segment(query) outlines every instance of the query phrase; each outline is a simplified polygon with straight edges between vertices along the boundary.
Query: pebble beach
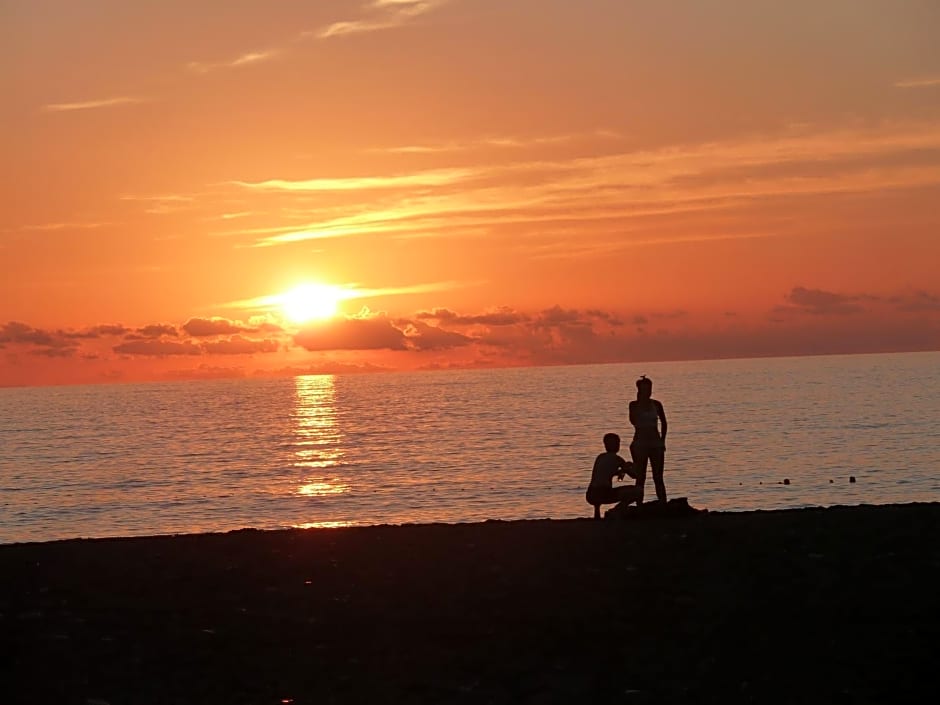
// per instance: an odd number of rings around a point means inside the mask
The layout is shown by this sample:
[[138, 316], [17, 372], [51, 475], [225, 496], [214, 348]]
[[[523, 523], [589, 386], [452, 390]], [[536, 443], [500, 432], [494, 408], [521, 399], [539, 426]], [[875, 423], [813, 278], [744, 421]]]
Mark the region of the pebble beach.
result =
[[5, 703], [158, 704], [448, 703], [680, 702], [803, 703], [922, 702], [937, 689], [934, 648], [940, 632], [936, 594], [940, 564], [940, 503], [704, 514], [685, 518], [593, 521], [588, 519], [384, 526], [59, 541], [0, 545], [0, 700]]

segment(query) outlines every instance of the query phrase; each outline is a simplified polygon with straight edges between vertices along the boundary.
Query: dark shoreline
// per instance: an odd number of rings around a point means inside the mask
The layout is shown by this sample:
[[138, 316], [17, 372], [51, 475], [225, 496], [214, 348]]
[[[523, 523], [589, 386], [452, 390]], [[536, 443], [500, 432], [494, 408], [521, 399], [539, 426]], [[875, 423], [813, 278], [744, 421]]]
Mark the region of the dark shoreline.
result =
[[4, 703], [401, 703], [724, 702], [918, 702], [934, 698], [940, 678], [933, 661], [940, 630], [937, 590], [940, 573], [940, 503], [707, 514], [680, 519], [631, 521], [551, 520], [495, 521], [473, 524], [427, 524], [71, 540], [0, 545], [0, 700]]

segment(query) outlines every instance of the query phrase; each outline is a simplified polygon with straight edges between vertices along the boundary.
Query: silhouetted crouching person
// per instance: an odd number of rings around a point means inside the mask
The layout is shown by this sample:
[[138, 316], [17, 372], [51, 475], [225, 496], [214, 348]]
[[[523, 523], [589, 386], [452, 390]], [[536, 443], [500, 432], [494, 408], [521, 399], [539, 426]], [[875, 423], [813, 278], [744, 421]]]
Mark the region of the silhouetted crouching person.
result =
[[665, 442], [667, 431], [667, 421], [663, 406], [659, 401], [651, 398], [652, 390], [652, 381], [644, 375], [636, 381], [637, 398], [629, 403], [629, 419], [635, 430], [630, 449], [635, 469], [640, 498], [638, 503], [642, 503], [648, 461], [651, 466], [657, 497], [661, 502], [666, 502], [667, 497], [663, 474], [664, 469]]
[[603, 438], [605, 452], [598, 455], [595, 460], [590, 483], [586, 493], [586, 501], [594, 506], [594, 519], [601, 519], [600, 508], [601, 504], [615, 504], [621, 502], [629, 503], [640, 500], [643, 493], [635, 486], [624, 485], [614, 488], [612, 481], [615, 476], [622, 481], [625, 474], [636, 480], [633, 463], [624, 459], [619, 454], [621, 442], [619, 435], [612, 433], [607, 433]]

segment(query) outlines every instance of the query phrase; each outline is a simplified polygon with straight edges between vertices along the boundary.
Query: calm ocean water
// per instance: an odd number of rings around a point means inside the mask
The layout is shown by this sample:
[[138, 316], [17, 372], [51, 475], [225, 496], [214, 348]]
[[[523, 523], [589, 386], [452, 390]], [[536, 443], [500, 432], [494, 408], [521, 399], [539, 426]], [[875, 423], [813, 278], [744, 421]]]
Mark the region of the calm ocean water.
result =
[[626, 406], [641, 372], [655, 379], [654, 396], [664, 403], [670, 423], [666, 480], [670, 496], [688, 496], [692, 505], [717, 510], [774, 509], [815, 505], [940, 501], [940, 353], [661, 363], [68, 387], [0, 389], [0, 542], [278, 527], [590, 516], [582, 495], [604, 432], [615, 431], [630, 440]]

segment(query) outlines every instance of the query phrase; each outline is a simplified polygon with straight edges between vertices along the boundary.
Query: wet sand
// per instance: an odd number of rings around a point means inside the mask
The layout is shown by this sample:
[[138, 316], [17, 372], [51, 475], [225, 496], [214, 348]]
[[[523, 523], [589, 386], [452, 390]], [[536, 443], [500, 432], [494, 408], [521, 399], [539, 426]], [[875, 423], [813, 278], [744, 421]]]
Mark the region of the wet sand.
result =
[[0, 546], [0, 702], [110, 704], [235, 703], [470, 703], [681, 702], [824, 703], [924, 702], [937, 692], [936, 644], [940, 642], [940, 503], [704, 515], [686, 518], [627, 521], [558, 520], [213, 534], [124, 539], [83, 540]]

